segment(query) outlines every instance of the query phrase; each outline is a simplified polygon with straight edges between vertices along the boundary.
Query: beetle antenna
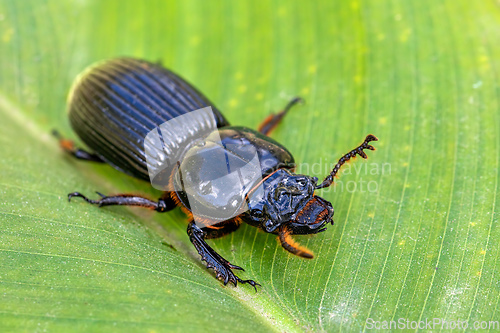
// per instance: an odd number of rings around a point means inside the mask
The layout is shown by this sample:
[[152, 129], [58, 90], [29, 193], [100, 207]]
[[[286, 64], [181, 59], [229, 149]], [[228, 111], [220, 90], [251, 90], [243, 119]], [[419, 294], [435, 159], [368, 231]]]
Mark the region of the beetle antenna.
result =
[[301, 246], [293, 240], [291, 236], [291, 232], [286, 226], [282, 226], [278, 232], [278, 237], [281, 244], [283, 248], [291, 253], [304, 258], [313, 259], [313, 254], [309, 250]]
[[363, 143], [359, 146], [343, 156], [342, 156], [334, 167], [331, 173], [326, 177], [322, 183], [316, 186], [316, 189], [320, 189], [328, 187], [333, 183], [334, 178], [342, 166], [343, 165], [352, 158], [353, 158], [357, 155], [361, 156], [362, 158], [367, 159], [367, 154], [363, 151], [364, 149], [375, 150], [375, 148], [368, 143], [374, 141], [379, 141], [375, 136], [370, 134], [371, 135], [367, 135]]

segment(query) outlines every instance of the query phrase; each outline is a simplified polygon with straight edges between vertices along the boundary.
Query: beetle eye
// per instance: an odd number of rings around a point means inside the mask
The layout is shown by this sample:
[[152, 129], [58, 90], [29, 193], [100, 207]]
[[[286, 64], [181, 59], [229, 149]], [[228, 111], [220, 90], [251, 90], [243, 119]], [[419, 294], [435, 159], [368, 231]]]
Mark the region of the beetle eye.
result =
[[256, 218], [260, 218], [259, 219], [263, 217], [263, 212], [261, 210], [255, 209], [251, 211], [251, 213], [252, 217]]
[[277, 200], [281, 200], [282, 197], [286, 195], [289, 197], [290, 196], [301, 194], [302, 192], [298, 187], [294, 186], [290, 186], [284, 187], [286, 186], [279, 186], [274, 192], [274, 200], [279, 201]]

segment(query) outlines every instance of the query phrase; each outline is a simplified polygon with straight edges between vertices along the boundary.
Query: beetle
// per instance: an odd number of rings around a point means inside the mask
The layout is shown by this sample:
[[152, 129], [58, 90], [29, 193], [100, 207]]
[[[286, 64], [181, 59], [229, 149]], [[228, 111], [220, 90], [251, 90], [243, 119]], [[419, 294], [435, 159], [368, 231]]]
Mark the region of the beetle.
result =
[[[231, 126], [219, 110], [199, 91], [178, 75], [158, 64], [133, 58], [117, 58], [104, 61], [90, 67], [77, 77], [68, 95], [68, 113], [71, 126], [79, 137], [90, 149], [86, 150], [76, 147], [73, 142], [54, 132], [63, 150], [81, 160], [106, 163], [123, 172], [139, 179], [149, 180], [145, 141], [148, 132], [163, 123], [207, 106], [213, 108], [212, 130], [216, 130], [224, 147], [228, 147], [233, 143], [233, 150], [226, 150], [225, 154], [235, 158], [241, 156], [244, 149], [250, 147], [259, 157], [258, 171], [261, 180], [252, 186], [235, 189], [248, 206], [246, 210], [231, 218], [220, 220], [204, 215], [201, 223], [195, 223], [193, 213], [182, 182], [188, 176], [202, 183], [206, 170], [211, 168], [211, 157], [207, 157], [208, 146], [220, 147], [209, 140], [210, 131], [200, 137], [209, 120], [190, 121], [187, 131], [182, 132], [172, 131], [168, 140], [164, 138], [166, 149], [179, 144], [185, 149], [161, 151], [163, 158], [176, 162], [169, 172], [179, 172], [183, 157], [189, 154], [197, 159], [197, 170], [189, 166], [179, 186], [164, 191], [160, 199], [155, 201], [141, 196], [126, 194], [120, 194], [108, 196], [98, 193], [101, 197], [95, 200], [77, 192], [69, 193], [68, 200], [77, 197], [100, 207], [116, 205], [143, 207], [162, 213], [179, 206], [190, 217], [186, 233], [207, 267], [214, 270], [216, 278], [227, 284], [247, 283], [255, 287], [260, 284], [252, 280], [242, 280], [232, 270], [244, 270], [226, 260], [207, 244], [206, 239], [221, 237], [236, 230], [244, 222], [278, 236], [279, 241], [284, 249], [303, 258], [313, 258], [312, 252], [294, 242], [290, 235], [315, 234], [326, 230], [326, 225], [333, 222], [334, 210], [331, 203], [315, 194], [315, 190], [329, 187], [342, 166], [357, 155], [367, 159], [365, 149], [376, 150], [368, 143], [379, 140], [373, 135], [367, 135], [362, 144], [340, 158], [329, 175], [319, 184], [318, 178], [294, 173], [295, 161], [288, 149], [268, 136], [300, 98], [292, 99], [281, 112], [269, 115], [262, 123], [257, 131], [244, 127]], [[218, 211], [227, 201], [227, 195], [222, 194], [216, 201], [210, 201], [203, 196], [201, 187], [194, 188], [203, 203]], [[167, 183], [175, 182], [177, 178], [170, 178]]]

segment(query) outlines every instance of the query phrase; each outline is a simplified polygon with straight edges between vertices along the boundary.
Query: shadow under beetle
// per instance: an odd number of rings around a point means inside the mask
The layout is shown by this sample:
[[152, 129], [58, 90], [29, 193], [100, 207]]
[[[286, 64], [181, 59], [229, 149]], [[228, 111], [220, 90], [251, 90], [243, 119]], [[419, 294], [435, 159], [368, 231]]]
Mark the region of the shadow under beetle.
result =
[[[144, 145], [144, 139], [149, 132], [159, 125], [176, 117], [208, 106], [212, 107], [217, 127], [223, 144], [236, 143], [253, 146], [258, 153], [261, 169], [263, 191], [257, 199], [253, 188], [249, 188], [242, 194], [248, 204], [248, 210], [236, 217], [222, 221], [207, 221], [206, 225], [195, 224], [185, 194], [180, 191], [165, 191], [157, 202], [140, 196], [125, 194], [106, 196], [99, 193], [101, 199], [93, 200], [78, 192], [70, 193], [67, 198], [79, 197], [100, 207], [113, 205], [140, 206], [163, 213], [180, 206], [190, 219], [187, 231], [190, 240], [209, 268], [214, 269], [216, 277], [224, 283], [247, 283], [255, 287], [259, 284], [252, 280], [241, 280], [232, 270], [244, 270], [224, 259], [206, 243], [205, 239], [221, 237], [236, 230], [243, 221], [266, 232], [276, 234], [283, 248], [296, 255], [306, 258], [313, 258], [313, 254], [293, 241], [290, 235], [299, 234], [313, 234], [324, 231], [328, 223], [334, 224], [332, 218], [334, 211], [330, 202], [314, 194], [315, 190], [330, 186], [342, 165], [357, 155], [367, 159], [364, 149], [375, 150], [369, 143], [378, 139], [369, 134], [362, 144], [340, 158], [330, 174], [319, 185], [316, 177], [294, 174], [295, 163], [292, 155], [284, 146], [267, 136], [279, 123], [293, 105], [300, 101], [300, 97], [290, 101], [283, 111], [267, 116], [257, 131], [244, 127], [230, 126], [219, 110], [195, 88], [174, 73], [156, 64], [131, 58], [118, 58], [99, 63], [86, 70], [78, 77], [70, 92], [68, 100], [69, 118], [72, 127], [84, 143], [90, 148], [90, 152], [75, 147], [73, 143], [54, 132], [64, 150], [78, 159], [109, 164], [119, 170], [135, 177], [149, 181]], [[173, 133], [172, 142], [164, 142], [167, 146], [176, 142], [188, 145], [192, 139], [189, 135]], [[190, 131], [195, 134], [206, 124], [194, 122]], [[175, 156], [179, 161], [183, 156]]]

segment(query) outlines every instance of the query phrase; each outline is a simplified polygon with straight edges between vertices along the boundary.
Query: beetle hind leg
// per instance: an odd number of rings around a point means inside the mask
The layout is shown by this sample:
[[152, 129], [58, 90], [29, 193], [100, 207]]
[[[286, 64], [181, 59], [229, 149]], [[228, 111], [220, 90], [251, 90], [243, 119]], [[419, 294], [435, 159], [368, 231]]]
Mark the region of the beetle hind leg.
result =
[[258, 283], [252, 280], [242, 280], [232, 272], [232, 269], [243, 270], [243, 268], [232, 264], [222, 257], [205, 242], [206, 235], [208, 234], [201, 229], [192, 221], [188, 224], [187, 232], [190, 240], [200, 255], [202, 260], [207, 263], [207, 268], [212, 268], [215, 272], [216, 278], [223, 281], [224, 285], [230, 282], [237, 286], [238, 282], [243, 284], [247, 283], [254, 287], [257, 290]]
[[280, 122], [291, 108], [292, 107], [298, 103], [304, 102], [303, 101], [303, 99], [299, 97], [295, 97], [285, 106], [284, 110], [278, 113], [269, 115], [259, 126], [258, 129], [259, 132], [265, 135], [269, 135]]
[[73, 197], [79, 197], [91, 204], [99, 205], [99, 207], [117, 205], [142, 207], [154, 210], [158, 212], [166, 212], [176, 207], [176, 204], [170, 198], [168, 192], [161, 198], [157, 201], [153, 201], [149, 199], [139, 196], [128, 194], [120, 194], [113, 196], [106, 196], [98, 192], [97, 192], [101, 197], [100, 199], [96, 200], [89, 199], [89, 198], [78, 192], [74, 192], [67, 195], [70, 202]]
[[82, 149], [75, 147], [74, 142], [71, 140], [65, 138], [56, 130], [52, 130], [52, 134], [58, 139], [60, 147], [67, 153], [78, 159], [88, 161], [96, 162], [101, 163], [106, 163], [101, 157], [96, 154], [88, 152]]

